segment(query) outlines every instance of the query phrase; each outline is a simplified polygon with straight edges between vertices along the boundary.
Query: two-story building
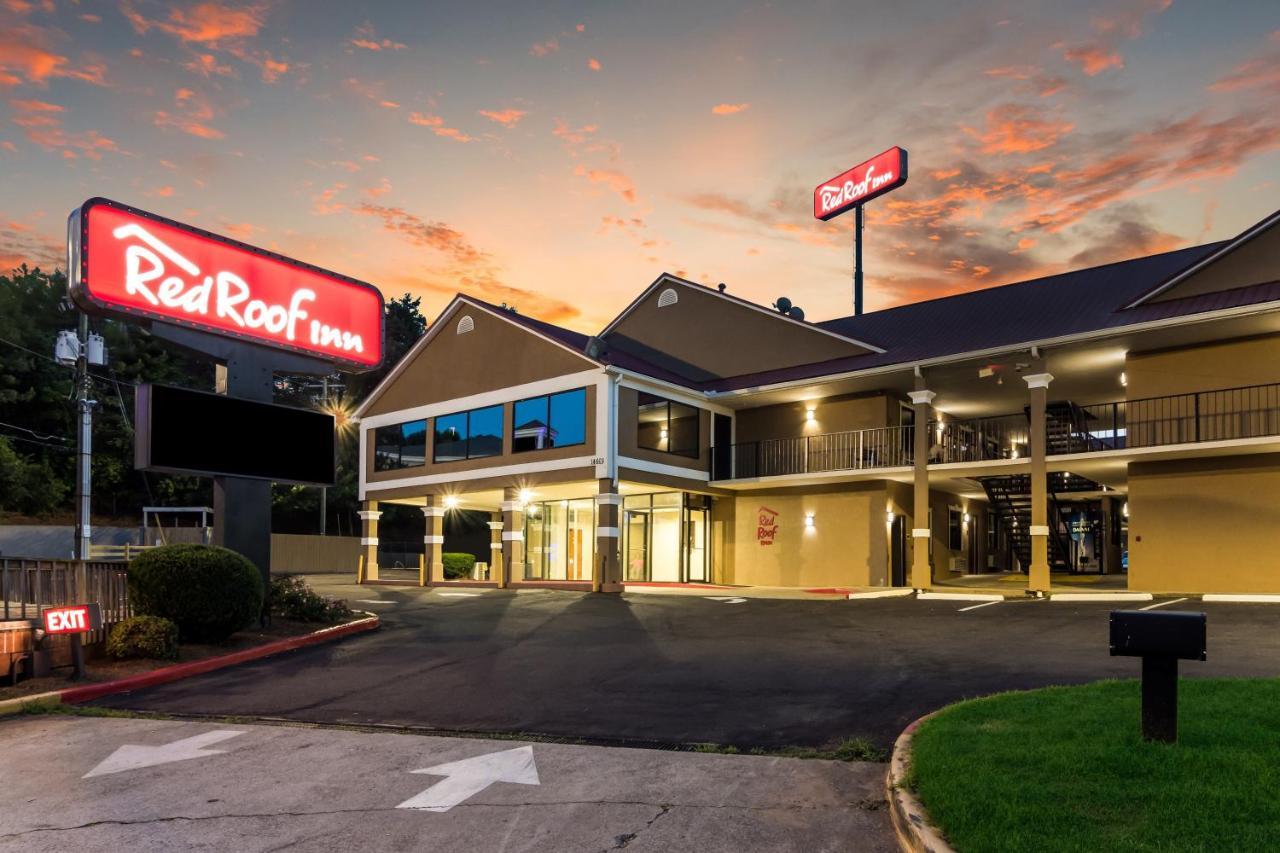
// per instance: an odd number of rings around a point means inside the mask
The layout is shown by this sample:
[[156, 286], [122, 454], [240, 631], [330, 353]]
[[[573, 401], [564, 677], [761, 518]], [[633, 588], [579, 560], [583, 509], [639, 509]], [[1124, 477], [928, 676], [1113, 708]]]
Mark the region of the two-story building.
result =
[[807, 322], [716, 289], [664, 274], [592, 337], [461, 294], [359, 408], [367, 578], [377, 576], [379, 507], [390, 503], [421, 507], [429, 582], [442, 584], [443, 517], [455, 508], [490, 512], [492, 558], [481, 584], [619, 590], [630, 584], [722, 584], [844, 589], [945, 586], [983, 575], [1043, 594], [1057, 581], [1094, 574], [1108, 585], [1155, 592], [1280, 592], [1280, 219], [1280, 213], [1225, 241], [823, 322]]

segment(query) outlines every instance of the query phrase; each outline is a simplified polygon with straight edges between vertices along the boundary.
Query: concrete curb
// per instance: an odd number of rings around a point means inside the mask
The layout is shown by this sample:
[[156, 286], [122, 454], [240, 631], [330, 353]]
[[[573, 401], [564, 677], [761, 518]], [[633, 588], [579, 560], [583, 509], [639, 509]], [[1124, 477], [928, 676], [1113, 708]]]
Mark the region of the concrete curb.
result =
[[1113, 602], [1136, 601], [1152, 601], [1155, 597], [1150, 593], [1131, 592], [1093, 593], [1054, 593], [1049, 596], [1049, 601], [1068, 602]]
[[294, 637], [286, 638], [235, 652], [162, 668], [138, 675], [112, 681], [73, 687], [62, 690], [11, 699], [0, 702], [0, 716], [19, 712], [28, 704], [72, 704], [90, 701], [103, 696], [135, 690], [166, 683], [309, 646], [327, 642], [351, 635], [377, 629], [380, 625], [379, 616], [365, 611], [358, 611], [366, 614], [364, 618]]
[[921, 724], [935, 715], [936, 711], [916, 720], [901, 733], [895, 742], [886, 777], [886, 792], [890, 807], [891, 820], [900, 849], [906, 853], [954, 853], [953, 848], [946, 842], [938, 829], [932, 825], [922, 804], [905, 786], [910, 764], [910, 748], [914, 733]]
[[973, 601], [1005, 601], [1007, 596], [997, 593], [961, 593], [924, 591], [917, 594], [917, 600]]

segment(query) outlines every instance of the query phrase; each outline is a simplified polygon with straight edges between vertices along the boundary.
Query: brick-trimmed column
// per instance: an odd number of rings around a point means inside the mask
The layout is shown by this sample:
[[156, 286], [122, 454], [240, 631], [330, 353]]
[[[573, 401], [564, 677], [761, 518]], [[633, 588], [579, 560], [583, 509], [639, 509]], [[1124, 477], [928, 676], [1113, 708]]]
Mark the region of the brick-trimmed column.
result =
[[378, 522], [382, 514], [377, 508], [377, 501], [367, 500], [362, 503], [362, 510], [357, 513], [362, 522], [362, 534], [361, 543], [365, 564], [364, 580], [369, 581], [375, 581], [379, 579], [378, 555]]
[[920, 389], [908, 393], [914, 408], [913, 464], [914, 474], [913, 499], [913, 553], [911, 577], [911, 586], [919, 591], [931, 588], [932, 572], [929, 555], [929, 544], [931, 533], [929, 522], [929, 489], [928, 458], [930, 442], [929, 416], [930, 408], [936, 394], [930, 390]]
[[424, 563], [429, 584], [438, 584], [445, 580], [443, 568], [442, 555], [444, 539], [443, 531], [444, 507], [437, 504], [437, 499], [432, 496], [426, 496], [426, 503], [422, 508], [425, 522], [424, 529]]
[[491, 520], [487, 523], [491, 534], [489, 569], [488, 580], [499, 581], [503, 577], [504, 567], [504, 547], [502, 537], [504, 528], [503, 513], [491, 513]]
[[503, 518], [502, 542], [503, 546], [503, 574], [498, 580], [498, 587], [507, 587], [512, 580], [519, 581], [524, 578], [524, 505], [520, 498], [520, 489], [508, 487], [504, 491], [504, 500], [501, 507]]
[[1031, 543], [1031, 564], [1029, 568], [1028, 591], [1039, 594], [1048, 594], [1050, 587], [1050, 569], [1048, 561], [1048, 539], [1050, 530], [1048, 524], [1046, 409], [1048, 386], [1054, 377], [1048, 373], [1038, 373], [1024, 376], [1030, 392], [1030, 445], [1031, 457], [1030, 466], [1031, 518], [1029, 528]]
[[622, 498], [617, 492], [617, 487], [611, 479], [599, 479], [599, 494], [595, 496], [596, 510], [596, 556], [593, 574], [593, 589], [598, 592], [618, 593], [622, 591], [620, 551], [620, 523]]

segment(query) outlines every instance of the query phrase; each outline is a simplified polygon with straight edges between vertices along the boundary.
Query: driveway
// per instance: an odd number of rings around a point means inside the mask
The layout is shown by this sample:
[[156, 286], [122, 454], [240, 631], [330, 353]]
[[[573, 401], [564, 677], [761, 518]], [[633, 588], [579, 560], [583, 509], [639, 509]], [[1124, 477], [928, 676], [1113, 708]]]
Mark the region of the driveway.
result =
[[[448, 590], [344, 585], [319, 577], [316, 587], [381, 615], [385, 626], [376, 632], [101, 701], [104, 706], [198, 715], [245, 715], [331, 723], [392, 724], [451, 731], [550, 735], [610, 744], [720, 743], [741, 747], [826, 746], [848, 737], [863, 737], [886, 749], [910, 720], [955, 700], [1013, 689], [1139, 676], [1139, 661], [1108, 656], [1108, 613], [1118, 604], [1010, 601], [983, 606], [967, 602], [884, 599], [849, 601], [740, 600], [714, 589], [707, 597], [644, 595], [606, 596], [556, 591]], [[1208, 613], [1209, 661], [1182, 663], [1186, 676], [1280, 675], [1280, 606], [1184, 603], [1169, 609], [1200, 609]]]

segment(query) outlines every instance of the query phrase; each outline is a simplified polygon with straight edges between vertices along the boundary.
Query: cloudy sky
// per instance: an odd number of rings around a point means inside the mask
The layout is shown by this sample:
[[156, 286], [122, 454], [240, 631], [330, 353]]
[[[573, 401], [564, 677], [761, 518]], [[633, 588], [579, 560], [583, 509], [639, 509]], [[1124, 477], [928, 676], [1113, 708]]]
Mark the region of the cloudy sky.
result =
[[430, 317], [460, 290], [587, 332], [597, 330], [662, 271], [674, 272], [764, 303], [787, 294], [815, 320], [851, 313], [851, 214], [823, 223], [812, 219], [813, 186], [894, 144], [911, 152], [908, 185], [867, 206], [866, 261], [868, 310], [1222, 238], [1280, 208], [1280, 5], [1269, 2], [896, 2], [392, 3], [270, 0], [252, 5], [141, 0], [0, 0], [0, 266], [59, 263], [66, 214], [86, 198], [101, 194], [375, 283], [388, 295], [419, 294]]

